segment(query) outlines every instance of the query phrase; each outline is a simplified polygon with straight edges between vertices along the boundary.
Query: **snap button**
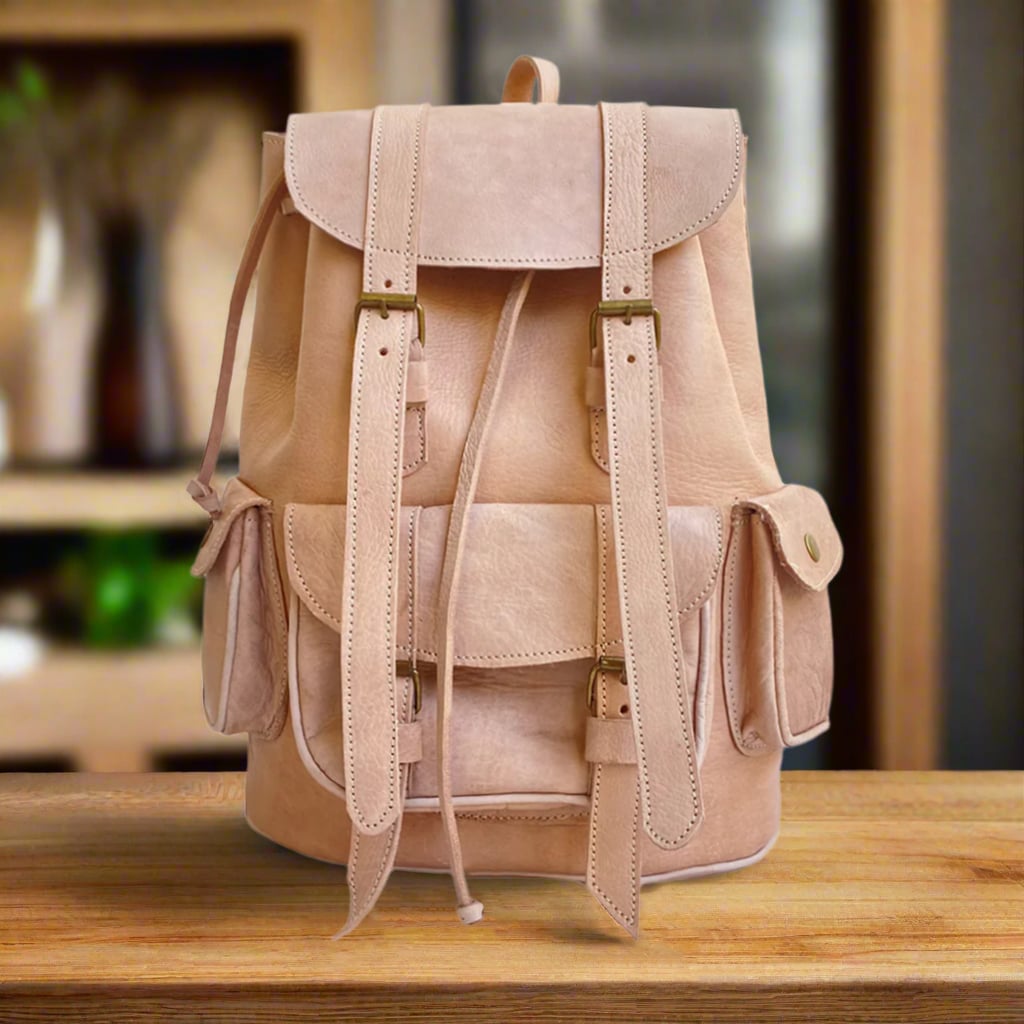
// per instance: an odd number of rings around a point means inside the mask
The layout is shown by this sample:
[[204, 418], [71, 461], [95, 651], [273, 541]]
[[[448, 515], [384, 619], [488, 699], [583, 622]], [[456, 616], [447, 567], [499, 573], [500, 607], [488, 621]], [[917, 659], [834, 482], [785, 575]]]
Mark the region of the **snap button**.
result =
[[815, 537], [810, 533], [806, 533], [804, 537], [805, 546], [810, 557], [816, 564], [820, 559], [821, 555], [819, 546]]

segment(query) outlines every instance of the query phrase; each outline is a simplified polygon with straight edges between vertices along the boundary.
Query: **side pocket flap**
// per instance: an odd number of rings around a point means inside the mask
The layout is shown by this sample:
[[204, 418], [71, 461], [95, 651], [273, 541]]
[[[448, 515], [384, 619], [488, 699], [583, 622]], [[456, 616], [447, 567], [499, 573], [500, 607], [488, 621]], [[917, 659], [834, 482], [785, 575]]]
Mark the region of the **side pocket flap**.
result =
[[799, 485], [787, 485], [770, 494], [737, 502], [733, 510], [755, 512], [769, 527], [777, 555], [781, 563], [802, 586], [813, 591], [823, 591], [841, 567], [843, 552], [841, 541], [824, 500], [815, 490]]
[[252, 507], [270, 505], [269, 499], [262, 497], [237, 478], [233, 478], [226, 484], [222, 498], [222, 512], [212, 520], [190, 571], [194, 577], [204, 577], [215, 564], [232, 525], [245, 510]]

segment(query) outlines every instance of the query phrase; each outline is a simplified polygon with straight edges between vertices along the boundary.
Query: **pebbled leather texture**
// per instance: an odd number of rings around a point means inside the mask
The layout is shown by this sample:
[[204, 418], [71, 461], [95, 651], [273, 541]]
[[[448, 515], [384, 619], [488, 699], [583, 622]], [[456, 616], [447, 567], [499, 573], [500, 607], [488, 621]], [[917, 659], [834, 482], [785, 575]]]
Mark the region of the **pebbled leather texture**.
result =
[[[771, 449], [750, 274], [744, 188], [745, 146], [736, 112], [625, 105], [558, 107], [554, 68], [534, 57], [513, 65], [501, 106], [433, 109], [400, 108], [293, 116], [285, 133], [264, 135], [262, 200], [233, 295], [210, 441], [190, 493], [213, 517], [195, 568], [209, 578], [204, 657], [212, 671], [208, 705], [216, 722], [251, 725], [246, 813], [254, 828], [290, 848], [349, 866], [349, 931], [367, 916], [393, 867], [453, 871], [463, 921], [480, 918], [464, 873], [534, 873], [581, 878], [619, 925], [636, 937], [643, 881], [742, 866], [765, 854], [778, 828], [780, 750], [827, 729], [833, 672], [827, 590], [843, 548], [820, 495], [780, 480]], [[241, 307], [258, 259], [260, 277], [243, 402], [240, 475], [219, 495], [211, 486]], [[426, 314], [426, 338], [416, 338], [415, 312], [353, 311], [362, 291], [414, 293]], [[593, 346], [588, 323], [598, 301], [651, 298], [661, 315], [660, 349], [647, 313], [600, 320]], [[244, 604], [273, 629], [242, 634]], [[422, 708], [410, 708], [412, 662], [421, 681]], [[254, 670], [224, 672], [230, 635], [233, 656]]]

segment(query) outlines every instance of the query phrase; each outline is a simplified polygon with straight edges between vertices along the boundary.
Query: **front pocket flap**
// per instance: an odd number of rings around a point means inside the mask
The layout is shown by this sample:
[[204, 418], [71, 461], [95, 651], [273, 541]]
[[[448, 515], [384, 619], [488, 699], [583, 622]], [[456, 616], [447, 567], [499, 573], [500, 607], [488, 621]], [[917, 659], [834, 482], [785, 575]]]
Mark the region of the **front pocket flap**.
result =
[[236, 477], [229, 480], [224, 489], [221, 512], [217, 517], [212, 519], [206, 535], [203, 540], [191, 570], [192, 576], [203, 577], [208, 573], [215, 563], [233, 524], [247, 508], [270, 505], [270, 501], [258, 494]]
[[816, 591], [824, 590], [840, 568], [843, 554], [841, 540], [822, 496], [814, 490], [800, 485], [787, 485], [771, 494], [738, 502], [734, 508], [741, 511], [755, 512], [769, 526], [779, 560], [799, 583], [808, 589]]
[[[498, 667], [555, 662], [595, 656], [599, 584], [599, 524], [595, 505], [477, 504], [471, 509], [459, 591], [455, 647], [455, 664]], [[415, 628], [416, 657], [435, 662], [435, 613], [450, 512], [447, 506], [401, 509], [397, 577], [401, 582], [397, 596], [398, 649], [409, 656]], [[340, 631], [345, 506], [288, 504], [285, 511], [285, 545], [290, 585], [312, 614], [334, 630]], [[721, 515], [716, 508], [682, 507], [670, 509], [669, 519], [680, 616], [693, 614], [709, 598], [722, 561]]]

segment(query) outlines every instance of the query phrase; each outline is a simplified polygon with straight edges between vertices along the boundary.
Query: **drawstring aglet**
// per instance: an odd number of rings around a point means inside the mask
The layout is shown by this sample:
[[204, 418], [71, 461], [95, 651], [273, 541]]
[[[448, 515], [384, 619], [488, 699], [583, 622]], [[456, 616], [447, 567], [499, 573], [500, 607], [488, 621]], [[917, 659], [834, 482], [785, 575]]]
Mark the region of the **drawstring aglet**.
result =
[[478, 922], [482, 919], [484, 908], [482, 903], [476, 899], [471, 902], [457, 907], [457, 915], [461, 923], [467, 925], [473, 924]]

